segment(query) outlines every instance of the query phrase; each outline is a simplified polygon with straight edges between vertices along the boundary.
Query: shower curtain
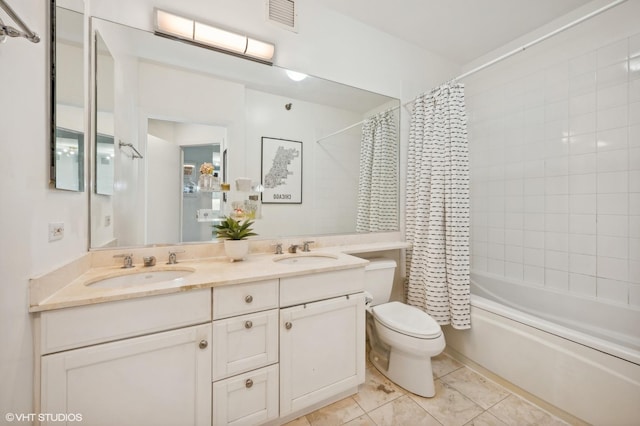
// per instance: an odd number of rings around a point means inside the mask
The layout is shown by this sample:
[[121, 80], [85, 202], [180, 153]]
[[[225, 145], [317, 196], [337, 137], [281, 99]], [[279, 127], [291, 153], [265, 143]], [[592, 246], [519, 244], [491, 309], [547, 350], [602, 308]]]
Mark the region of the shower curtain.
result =
[[464, 95], [464, 85], [459, 83], [449, 83], [417, 98], [411, 116], [408, 153], [406, 213], [406, 240], [413, 245], [406, 253], [408, 278], [406, 289], [407, 302], [424, 310], [441, 325], [450, 324], [457, 329], [470, 329], [469, 248], [469, 168]]
[[392, 110], [378, 114], [363, 121], [360, 155], [360, 163], [358, 197], [358, 205], [356, 223], [356, 232], [394, 231], [398, 230], [398, 168], [397, 163], [398, 150], [396, 121]]

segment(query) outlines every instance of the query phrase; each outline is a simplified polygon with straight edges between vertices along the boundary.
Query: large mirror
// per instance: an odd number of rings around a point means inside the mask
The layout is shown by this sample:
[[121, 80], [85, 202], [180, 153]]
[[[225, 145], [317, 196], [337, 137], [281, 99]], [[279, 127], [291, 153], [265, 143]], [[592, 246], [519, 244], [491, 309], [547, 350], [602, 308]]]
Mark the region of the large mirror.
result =
[[[226, 215], [256, 218], [254, 227], [260, 238], [273, 238], [398, 230], [398, 209], [399, 100], [319, 78], [288, 75], [287, 70], [220, 53], [92, 17], [91, 29], [94, 36], [95, 106], [92, 181], [104, 182], [102, 175], [112, 177], [110, 189], [99, 183], [91, 193], [91, 248], [119, 247], [215, 240], [211, 226]], [[282, 174], [274, 183], [264, 177], [275, 169]], [[288, 159], [275, 153], [280, 149], [297, 151]], [[104, 161], [100, 153], [108, 146], [111, 163]], [[212, 175], [213, 185], [204, 182], [201, 171]], [[101, 142], [100, 135], [112, 137], [111, 142]], [[374, 148], [382, 139], [383, 148]]]
[[51, 5], [52, 25], [51, 60], [52, 66], [52, 97], [51, 110], [52, 116], [51, 143], [50, 180], [55, 188], [74, 191], [84, 191], [84, 171], [85, 167], [84, 142], [84, 128], [85, 114], [84, 110], [83, 21], [83, 14], [65, 8], [57, 7], [53, 1]]

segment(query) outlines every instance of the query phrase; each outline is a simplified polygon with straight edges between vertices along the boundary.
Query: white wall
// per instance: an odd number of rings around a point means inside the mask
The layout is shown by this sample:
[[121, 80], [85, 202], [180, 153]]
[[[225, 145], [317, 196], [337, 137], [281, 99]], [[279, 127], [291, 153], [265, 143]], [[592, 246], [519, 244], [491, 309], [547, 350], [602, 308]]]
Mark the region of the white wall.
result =
[[[13, 104], [0, 114], [0, 171], [1, 217], [0, 260], [0, 343], [0, 412], [28, 412], [32, 411], [32, 338], [27, 295], [29, 278], [49, 271], [85, 253], [88, 245], [88, 194], [49, 190], [48, 182], [49, 123], [48, 106], [48, 3], [37, 0], [24, 0], [11, 5], [23, 20], [44, 38], [38, 45], [22, 39], [11, 39], [0, 46], [0, 77], [3, 99], [11, 99]], [[87, 13], [151, 31], [153, 6], [162, 7], [216, 22], [276, 43], [277, 49], [276, 64], [344, 83], [408, 100], [416, 94], [456, 74], [458, 67], [414, 46], [335, 14], [312, 2], [299, 2], [300, 33], [295, 34], [264, 23], [264, 1], [192, 0], [177, 3], [171, 0], [138, 0], [86, 1]], [[50, 243], [46, 240], [48, 222], [65, 222], [65, 239]], [[116, 116], [115, 129], [137, 140], [138, 128], [127, 128]], [[116, 74], [116, 102], [120, 96], [132, 102], [124, 87], [119, 87]], [[12, 25], [4, 12], [0, 12], [6, 23]], [[134, 233], [139, 230], [132, 229], [120, 234]], [[135, 211], [134, 205], [123, 210]]]
[[472, 268], [535, 285], [624, 304], [640, 306], [640, 39], [639, 29], [640, 2], [630, 1], [504, 62], [480, 72], [466, 81], [471, 155], [472, 237]]

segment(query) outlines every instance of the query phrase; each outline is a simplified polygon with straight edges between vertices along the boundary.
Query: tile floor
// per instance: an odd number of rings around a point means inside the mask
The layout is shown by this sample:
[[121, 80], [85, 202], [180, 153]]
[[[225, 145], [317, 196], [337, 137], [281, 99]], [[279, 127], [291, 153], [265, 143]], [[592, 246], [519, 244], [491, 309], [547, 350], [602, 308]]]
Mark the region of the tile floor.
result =
[[360, 426], [441, 426], [453, 426], [472, 425], [476, 426], [535, 425], [566, 425], [566, 423], [468, 368], [445, 354], [433, 358], [433, 370], [435, 378], [436, 396], [432, 398], [424, 398], [408, 392], [389, 381], [374, 368], [371, 364], [367, 362], [366, 381], [360, 386], [358, 394], [349, 397], [290, 422], [285, 426], [335, 426], [339, 425]]

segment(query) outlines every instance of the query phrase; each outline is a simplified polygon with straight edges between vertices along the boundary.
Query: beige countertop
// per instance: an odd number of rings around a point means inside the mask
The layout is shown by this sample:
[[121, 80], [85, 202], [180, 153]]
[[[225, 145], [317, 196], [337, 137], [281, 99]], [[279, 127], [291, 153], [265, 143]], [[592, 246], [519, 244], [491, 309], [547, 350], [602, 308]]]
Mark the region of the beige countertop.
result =
[[[32, 299], [30, 312], [37, 312], [148, 296], [178, 292], [200, 288], [206, 288], [302, 275], [313, 273], [363, 267], [369, 264], [367, 260], [345, 253], [364, 253], [392, 249], [406, 248], [406, 243], [384, 243], [352, 246], [326, 247], [307, 253], [277, 255], [270, 253], [252, 253], [243, 261], [231, 262], [224, 256], [201, 259], [184, 260], [174, 265], [167, 265], [159, 260], [156, 266], [146, 268], [139, 263], [135, 263], [135, 268], [124, 269], [119, 266], [109, 266], [82, 268], [76, 266], [77, 274], [71, 277], [67, 272], [57, 279], [57, 289], [49, 295], [36, 302]], [[186, 276], [169, 281], [142, 284], [130, 287], [104, 288], [90, 285], [96, 281], [122, 275], [141, 273], [149, 273], [164, 270], [182, 270], [191, 271]], [[277, 258], [314, 255], [330, 254], [335, 258], [316, 263], [285, 264], [273, 260]], [[59, 283], [66, 278], [68, 284]], [[83, 258], [75, 263], [86, 262]]]

